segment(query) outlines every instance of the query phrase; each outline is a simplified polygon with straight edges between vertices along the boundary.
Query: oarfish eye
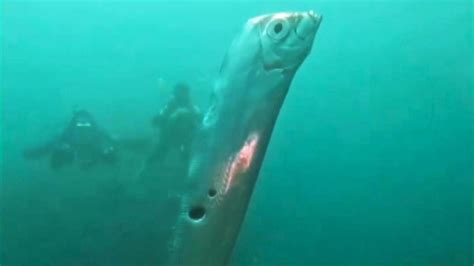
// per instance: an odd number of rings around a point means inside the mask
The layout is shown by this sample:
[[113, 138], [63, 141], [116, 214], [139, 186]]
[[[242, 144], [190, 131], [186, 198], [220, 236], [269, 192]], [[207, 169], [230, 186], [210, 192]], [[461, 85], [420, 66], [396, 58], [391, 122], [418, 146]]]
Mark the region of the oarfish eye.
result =
[[280, 18], [279, 19], [275, 19], [271, 21], [267, 24], [266, 32], [272, 39], [276, 40], [280, 40], [287, 36], [289, 32], [289, 25], [288, 21]]

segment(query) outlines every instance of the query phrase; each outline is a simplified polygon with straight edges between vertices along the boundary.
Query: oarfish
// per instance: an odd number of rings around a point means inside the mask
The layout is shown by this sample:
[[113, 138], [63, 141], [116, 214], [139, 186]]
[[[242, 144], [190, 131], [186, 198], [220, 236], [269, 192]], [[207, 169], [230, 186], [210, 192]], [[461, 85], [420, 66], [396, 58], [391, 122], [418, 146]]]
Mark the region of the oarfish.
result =
[[194, 145], [184, 193], [182, 197], [180, 216], [176, 225], [172, 243], [171, 265], [223, 265], [227, 264], [239, 233], [276, 120], [295, 73], [311, 51], [316, 33], [322, 20], [321, 16], [311, 12], [298, 12], [278, 13], [259, 16], [248, 20], [240, 33], [233, 41], [226, 54], [213, 90], [211, 106], [206, 113]]

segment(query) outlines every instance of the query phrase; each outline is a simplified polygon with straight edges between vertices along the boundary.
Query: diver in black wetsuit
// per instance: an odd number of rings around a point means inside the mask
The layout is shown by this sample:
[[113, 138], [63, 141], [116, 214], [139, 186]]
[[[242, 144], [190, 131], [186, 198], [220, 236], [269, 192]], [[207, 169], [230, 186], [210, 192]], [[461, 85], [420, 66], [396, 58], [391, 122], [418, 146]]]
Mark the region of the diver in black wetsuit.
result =
[[198, 108], [194, 105], [193, 105], [190, 94], [190, 87], [184, 83], [178, 83], [174, 88], [173, 95], [172, 97], [162, 110], [153, 118], [152, 122], [153, 126], [159, 128], [160, 132], [159, 142], [155, 148], [148, 162], [160, 162], [167, 156], [170, 151], [177, 150], [183, 162], [187, 162], [190, 155], [190, 148], [194, 135], [202, 120], [202, 115]]
[[23, 154], [26, 159], [38, 159], [50, 154], [50, 167], [55, 170], [59, 169], [65, 166], [76, 162], [83, 168], [87, 168], [100, 163], [104, 164], [114, 164], [117, 160], [117, 155], [114, 140], [104, 131], [99, 127], [91, 114], [85, 110], [79, 110], [74, 113], [69, 124], [57, 138], [40, 146], [24, 150]]

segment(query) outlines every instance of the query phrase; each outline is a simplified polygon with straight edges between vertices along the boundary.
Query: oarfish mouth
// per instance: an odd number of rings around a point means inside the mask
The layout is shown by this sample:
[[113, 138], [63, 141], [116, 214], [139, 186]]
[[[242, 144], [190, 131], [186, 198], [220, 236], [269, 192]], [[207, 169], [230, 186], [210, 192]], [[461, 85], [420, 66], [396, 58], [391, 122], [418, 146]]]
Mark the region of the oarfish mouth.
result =
[[301, 39], [305, 39], [309, 37], [313, 37], [316, 32], [317, 31], [322, 20], [322, 15], [319, 15], [315, 13], [315, 12], [311, 10], [311, 11], [304, 13], [299, 13], [297, 14], [299, 22], [295, 30], [296, 35]]

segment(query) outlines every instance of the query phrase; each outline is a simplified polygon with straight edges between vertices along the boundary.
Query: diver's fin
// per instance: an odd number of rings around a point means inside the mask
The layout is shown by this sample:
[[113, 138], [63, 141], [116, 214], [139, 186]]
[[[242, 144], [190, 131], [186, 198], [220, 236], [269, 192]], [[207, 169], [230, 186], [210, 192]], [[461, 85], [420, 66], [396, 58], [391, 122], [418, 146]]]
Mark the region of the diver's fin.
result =
[[44, 145], [42, 146], [36, 147], [23, 150], [22, 154], [24, 158], [32, 160], [40, 159], [45, 156], [49, 154], [52, 150], [52, 148], [48, 145]]

